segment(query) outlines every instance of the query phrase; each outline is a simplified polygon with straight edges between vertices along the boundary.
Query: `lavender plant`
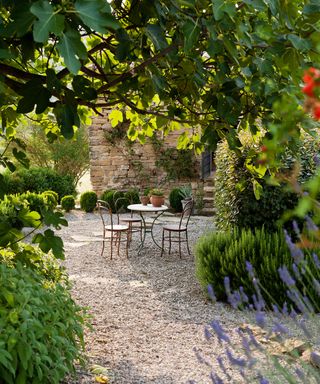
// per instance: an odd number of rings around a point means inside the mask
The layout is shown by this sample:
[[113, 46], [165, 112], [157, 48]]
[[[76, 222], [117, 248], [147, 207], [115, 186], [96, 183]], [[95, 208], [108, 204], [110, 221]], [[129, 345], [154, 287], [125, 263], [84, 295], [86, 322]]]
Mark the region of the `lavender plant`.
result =
[[[319, 328], [320, 298], [320, 262], [317, 251], [319, 242], [320, 230], [308, 216], [306, 220], [306, 231], [301, 233], [296, 223], [293, 224], [297, 241], [293, 242], [292, 238], [285, 232], [286, 242], [292, 258], [292, 267], [290, 271], [286, 266], [278, 267], [278, 273], [280, 278], [286, 286], [287, 302], [280, 306], [273, 297], [272, 311], [267, 310], [266, 303], [270, 298], [267, 291], [260, 282], [255, 270], [250, 262], [246, 262], [246, 270], [256, 291], [249, 298], [242, 288], [235, 290], [230, 289], [230, 279], [226, 276], [224, 280], [225, 289], [230, 305], [236, 309], [240, 307], [254, 312], [256, 326], [248, 324], [238, 327], [236, 332], [240, 342], [235, 342], [232, 337], [217, 320], [213, 320], [205, 329], [204, 333], [207, 340], [217, 337], [221, 346], [221, 352], [216, 359], [216, 363], [212, 364], [198, 354], [199, 362], [209, 365], [212, 371], [210, 377], [213, 384], [234, 383], [239, 382], [264, 384], [273, 383], [320, 383], [320, 341], [318, 335]], [[208, 285], [208, 292], [212, 300], [216, 300], [215, 293], [211, 285]]]

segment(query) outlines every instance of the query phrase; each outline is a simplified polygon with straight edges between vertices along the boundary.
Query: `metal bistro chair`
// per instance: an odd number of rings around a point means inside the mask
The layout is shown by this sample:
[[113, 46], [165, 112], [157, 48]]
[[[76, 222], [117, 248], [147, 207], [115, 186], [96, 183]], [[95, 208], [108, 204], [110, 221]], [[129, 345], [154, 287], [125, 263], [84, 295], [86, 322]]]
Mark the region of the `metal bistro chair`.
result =
[[[129, 244], [132, 240], [132, 234], [135, 232], [140, 232], [140, 239], [142, 242], [143, 232], [143, 225], [142, 220], [140, 217], [134, 216], [132, 211], [131, 210], [130, 216], [122, 217], [120, 218], [120, 222], [125, 223], [129, 226]], [[134, 204], [135, 203], [132, 198], [130, 199], [126, 199], [126, 203], [128, 203], [128, 205]]]
[[[126, 246], [125, 248], [127, 257], [128, 259], [129, 238], [129, 226], [125, 224], [119, 224], [119, 215], [117, 207], [119, 206], [120, 200], [123, 200], [123, 198], [115, 200], [114, 213], [111, 207], [106, 201], [100, 200], [97, 201], [97, 205], [98, 211], [101, 217], [103, 225], [103, 244], [102, 246], [101, 257], [103, 254], [105, 246], [105, 242], [110, 241], [110, 259], [112, 259], [113, 251], [113, 243], [117, 248], [117, 253], [119, 257], [120, 243], [125, 242]], [[121, 239], [123, 233], [126, 235], [125, 238]], [[116, 223], [114, 223], [114, 219], [116, 219]]]
[[[191, 254], [189, 247], [188, 240], [188, 225], [193, 208], [194, 204], [193, 200], [190, 200], [185, 206], [181, 216], [179, 224], [167, 225], [163, 226], [162, 239], [162, 244], [161, 257], [164, 252], [164, 245], [165, 241], [169, 241], [169, 255], [171, 252], [171, 242], [175, 242], [179, 243], [179, 255], [181, 259], [181, 242], [185, 242], [187, 245], [188, 254]], [[181, 233], [185, 233], [185, 238], [181, 238]]]

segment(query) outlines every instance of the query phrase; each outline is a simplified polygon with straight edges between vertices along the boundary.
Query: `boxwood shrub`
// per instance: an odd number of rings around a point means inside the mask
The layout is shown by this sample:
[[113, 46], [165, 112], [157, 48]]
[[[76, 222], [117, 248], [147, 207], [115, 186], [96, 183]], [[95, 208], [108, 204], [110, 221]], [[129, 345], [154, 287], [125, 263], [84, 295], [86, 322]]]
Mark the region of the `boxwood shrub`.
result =
[[169, 200], [171, 208], [172, 208], [177, 212], [182, 212], [182, 204], [181, 202], [182, 198], [180, 194], [180, 188], [173, 188], [170, 193], [169, 196]]
[[88, 192], [84, 192], [80, 197], [80, 205], [81, 209], [88, 213], [93, 211], [95, 209], [97, 202], [97, 194], [93, 191], [86, 191]]
[[[266, 179], [259, 179], [259, 183], [263, 186], [263, 191], [259, 200], [255, 199], [252, 182], [252, 175], [247, 169], [245, 165], [247, 157], [251, 155], [253, 148], [256, 152], [260, 147], [249, 142], [246, 143], [240, 155], [229, 149], [227, 142], [223, 141], [218, 146], [215, 159], [216, 166], [215, 185], [215, 193], [214, 191], [216, 212], [215, 221], [218, 229], [226, 229], [233, 226], [254, 228], [263, 226], [268, 230], [272, 231], [277, 230], [279, 220], [284, 212], [295, 207], [298, 199], [296, 194], [288, 190], [284, 184], [279, 186], [273, 186], [268, 184]], [[304, 182], [314, 174], [316, 169], [315, 156], [319, 153], [319, 149], [313, 138], [306, 137], [301, 145], [295, 154], [288, 151], [282, 159], [282, 171], [291, 171], [296, 159], [299, 158], [300, 168], [299, 182]]]
[[74, 196], [70, 195], [65, 195], [61, 200], [61, 205], [62, 209], [63, 209], [67, 212], [75, 208], [75, 200]]
[[[114, 212], [118, 210], [125, 209], [128, 204], [127, 200], [125, 198], [125, 194], [123, 191], [111, 190], [105, 190], [101, 196], [101, 200], [106, 201], [112, 210]], [[118, 203], [116, 208], [116, 203], [118, 199], [122, 199]]]

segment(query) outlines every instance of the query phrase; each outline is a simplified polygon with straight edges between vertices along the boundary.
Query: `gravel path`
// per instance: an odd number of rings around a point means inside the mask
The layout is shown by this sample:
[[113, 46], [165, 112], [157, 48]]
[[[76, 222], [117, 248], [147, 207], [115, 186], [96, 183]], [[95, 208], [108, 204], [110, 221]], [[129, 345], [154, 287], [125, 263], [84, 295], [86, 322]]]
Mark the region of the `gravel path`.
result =
[[[78, 303], [84, 306], [88, 306], [93, 317], [94, 330], [87, 333], [86, 342], [90, 363], [108, 367], [115, 378], [110, 382], [120, 384], [173, 384], [186, 383], [190, 380], [203, 384], [212, 383], [209, 377], [211, 368], [197, 360], [195, 349], [212, 362], [221, 347], [215, 338], [209, 344], [204, 337], [204, 327], [213, 319], [220, 320], [231, 333], [237, 326], [246, 321], [245, 314], [218, 303], [213, 305], [206, 300], [195, 277], [194, 259], [185, 252], [181, 260], [177, 253], [160, 257], [160, 252], [148, 238], [145, 248], [139, 256], [134, 249], [130, 249], [128, 260], [123, 253], [119, 258], [115, 253], [113, 261], [108, 258], [109, 244], [106, 244], [105, 257], [100, 257], [102, 225], [97, 215], [74, 211], [66, 216], [70, 226], [59, 231], [65, 243], [66, 257], [65, 265], [74, 284], [73, 293]], [[189, 227], [190, 244], [194, 244], [198, 237], [207, 231], [213, 230], [212, 218], [192, 217]], [[94, 377], [88, 373], [81, 373], [74, 383], [95, 383]], [[172, 221], [177, 219], [166, 215], [162, 220]], [[160, 240], [161, 226], [155, 232], [156, 237]]]

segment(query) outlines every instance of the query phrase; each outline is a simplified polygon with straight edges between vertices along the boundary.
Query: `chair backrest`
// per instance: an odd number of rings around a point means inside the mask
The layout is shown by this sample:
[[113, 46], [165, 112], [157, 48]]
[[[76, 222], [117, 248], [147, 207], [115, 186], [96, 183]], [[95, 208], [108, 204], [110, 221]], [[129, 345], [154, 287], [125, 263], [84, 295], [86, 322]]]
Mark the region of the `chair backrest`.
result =
[[113, 225], [113, 218], [112, 211], [111, 207], [109, 203], [103, 200], [97, 200], [97, 206], [98, 212], [102, 220], [104, 227], [108, 224], [110, 223], [112, 229]]
[[108, 224], [111, 226], [111, 231], [113, 228], [114, 223], [119, 224], [120, 220], [119, 213], [122, 207], [126, 205], [126, 199], [123, 197], [117, 197], [119, 198], [115, 198], [112, 205], [107, 202], [103, 200], [98, 200], [97, 203], [97, 207], [104, 226]]
[[179, 225], [179, 228], [181, 228], [181, 226], [185, 226], [187, 227], [193, 210], [194, 202], [192, 199], [191, 200], [187, 202], [182, 212]]

